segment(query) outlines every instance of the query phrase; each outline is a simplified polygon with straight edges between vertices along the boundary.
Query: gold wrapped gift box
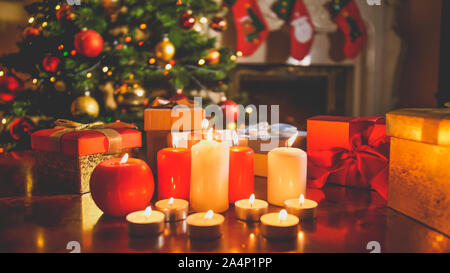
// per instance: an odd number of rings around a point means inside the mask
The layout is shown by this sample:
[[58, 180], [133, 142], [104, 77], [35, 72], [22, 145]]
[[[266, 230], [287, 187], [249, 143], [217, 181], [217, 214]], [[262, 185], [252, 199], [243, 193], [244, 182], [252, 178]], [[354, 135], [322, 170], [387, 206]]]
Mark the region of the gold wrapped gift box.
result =
[[450, 109], [402, 109], [387, 113], [387, 135], [391, 137], [389, 185], [388, 194], [388, 206], [450, 236]]

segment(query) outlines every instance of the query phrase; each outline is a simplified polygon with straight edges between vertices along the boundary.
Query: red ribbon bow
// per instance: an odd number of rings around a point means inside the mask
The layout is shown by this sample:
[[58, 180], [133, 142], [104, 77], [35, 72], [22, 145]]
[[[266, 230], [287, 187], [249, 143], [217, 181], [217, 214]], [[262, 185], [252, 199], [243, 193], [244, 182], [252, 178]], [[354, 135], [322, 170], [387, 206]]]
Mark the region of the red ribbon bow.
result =
[[385, 134], [385, 126], [376, 126], [376, 124], [384, 125], [385, 121], [383, 117], [370, 117], [368, 118], [360, 118], [350, 121], [362, 129], [350, 136], [350, 149], [339, 147], [326, 150], [316, 150], [308, 151], [308, 186], [316, 188], [321, 188], [327, 181], [342, 185], [369, 188], [376, 190], [383, 198], [387, 199], [388, 164], [389, 162], [389, 138]]

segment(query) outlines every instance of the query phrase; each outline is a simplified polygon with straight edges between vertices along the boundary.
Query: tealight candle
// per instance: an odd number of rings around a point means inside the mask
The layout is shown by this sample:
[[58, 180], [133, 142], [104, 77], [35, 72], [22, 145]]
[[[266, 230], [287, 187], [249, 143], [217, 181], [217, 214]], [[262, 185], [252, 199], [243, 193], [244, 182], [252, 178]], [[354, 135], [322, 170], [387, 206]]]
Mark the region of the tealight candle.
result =
[[193, 214], [188, 216], [186, 220], [188, 227], [188, 233], [191, 238], [196, 239], [205, 239], [205, 240], [218, 238], [222, 235], [222, 231], [223, 225], [225, 219], [222, 215], [214, 213], [211, 209], [207, 212], [202, 212]]
[[158, 211], [152, 211], [150, 206], [143, 211], [138, 211], [130, 213], [126, 216], [126, 220], [128, 224], [128, 231], [131, 236], [155, 236], [159, 234], [163, 231], [164, 227], [164, 219], [165, 217], [163, 213]]
[[262, 215], [267, 213], [268, 209], [268, 203], [262, 200], [256, 199], [254, 194], [251, 194], [250, 199], [243, 199], [235, 202], [235, 213], [237, 218], [244, 221], [259, 221]]
[[287, 200], [284, 202], [287, 212], [300, 218], [300, 220], [305, 220], [309, 219], [310, 220], [316, 218], [316, 209], [318, 205], [318, 203], [312, 200], [306, 199], [305, 199], [303, 194], [302, 193], [298, 199], [291, 199]]
[[168, 199], [161, 200], [155, 203], [155, 207], [160, 211], [164, 213], [166, 222], [175, 221], [177, 221], [185, 219], [187, 215], [189, 207], [189, 205], [188, 201], [181, 199], [175, 199], [172, 197]]
[[264, 236], [268, 238], [278, 239], [289, 238], [293, 238], [297, 236], [298, 227], [299, 219], [295, 216], [287, 213], [286, 209], [282, 209], [279, 213], [271, 213], [265, 214], [260, 218], [263, 237]]

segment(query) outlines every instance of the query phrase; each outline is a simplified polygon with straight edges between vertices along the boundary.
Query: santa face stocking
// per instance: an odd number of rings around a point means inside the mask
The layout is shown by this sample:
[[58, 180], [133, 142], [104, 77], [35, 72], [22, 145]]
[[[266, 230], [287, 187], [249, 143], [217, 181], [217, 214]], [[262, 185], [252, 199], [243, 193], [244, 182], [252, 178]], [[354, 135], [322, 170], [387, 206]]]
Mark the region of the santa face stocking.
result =
[[311, 49], [313, 43], [314, 37], [314, 31], [312, 23], [311, 17], [305, 5], [303, 0], [297, 0], [294, 5], [290, 21], [290, 27], [291, 57], [299, 61], [303, 60], [309, 53]]
[[232, 8], [237, 34], [237, 50], [242, 52], [242, 56], [249, 56], [253, 54], [266, 39], [268, 35], [268, 29], [266, 23], [256, 0], [237, 0]]
[[303, 0], [279, 0], [272, 5], [272, 10], [281, 18], [287, 21], [290, 27], [290, 31], [291, 57], [299, 61], [303, 60], [309, 53], [311, 49], [314, 38], [314, 32], [311, 17], [305, 5]]
[[345, 37], [344, 53], [346, 57], [351, 59], [356, 57], [361, 50], [365, 42], [367, 35], [365, 26], [360, 14], [359, 10], [356, 4], [353, 0], [332, 0], [330, 3], [329, 9], [332, 17], [334, 21], [338, 26], [340, 30], [344, 33]]

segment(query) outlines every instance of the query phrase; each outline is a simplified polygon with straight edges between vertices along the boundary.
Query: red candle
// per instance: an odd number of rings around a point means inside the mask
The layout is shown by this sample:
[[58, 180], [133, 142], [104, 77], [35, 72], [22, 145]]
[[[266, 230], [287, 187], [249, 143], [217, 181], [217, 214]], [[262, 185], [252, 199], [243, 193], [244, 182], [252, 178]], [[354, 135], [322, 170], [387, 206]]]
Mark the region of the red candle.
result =
[[178, 198], [180, 199], [189, 200], [190, 186], [191, 158], [191, 153], [189, 149], [183, 148], [166, 148], [159, 151], [157, 155], [158, 177], [158, 199]]
[[92, 197], [97, 206], [107, 215], [116, 216], [124, 216], [131, 212], [144, 209], [148, 206], [154, 191], [154, 183], [152, 171], [148, 165], [142, 160], [134, 158], [128, 158], [128, 153], [122, 158], [111, 159], [101, 162], [93, 171], [90, 181], [90, 188]]
[[248, 198], [254, 191], [254, 153], [252, 149], [248, 147], [230, 147], [230, 154], [229, 177], [229, 202], [234, 203], [239, 200]]

